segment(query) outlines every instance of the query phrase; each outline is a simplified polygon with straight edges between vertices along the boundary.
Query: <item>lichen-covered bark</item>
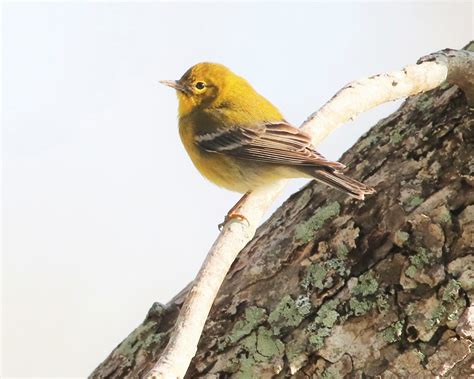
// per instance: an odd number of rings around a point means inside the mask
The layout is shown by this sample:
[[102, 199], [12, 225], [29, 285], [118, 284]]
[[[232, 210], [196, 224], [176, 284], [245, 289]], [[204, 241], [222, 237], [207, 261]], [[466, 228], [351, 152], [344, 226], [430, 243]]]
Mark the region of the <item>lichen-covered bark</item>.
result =
[[[293, 196], [259, 229], [255, 237], [240, 254], [230, 270], [211, 311], [195, 357], [187, 373], [188, 377], [223, 378], [318, 377], [325, 378], [377, 376], [384, 378], [445, 376], [458, 378], [473, 375], [474, 299], [474, 118], [463, 94], [456, 86], [445, 86], [436, 90], [408, 99], [398, 111], [381, 121], [357, 142], [340, 160], [349, 166], [349, 175], [376, 187], [377, 193], [362, 203], [317, 183], [311, 183]], [[138, 378], [149, 370], [166, 343], [183, 295], [179, 295], [167, 306], [155, 304], [142, 324], [124, 340], [92, 374], [92, 378]]]

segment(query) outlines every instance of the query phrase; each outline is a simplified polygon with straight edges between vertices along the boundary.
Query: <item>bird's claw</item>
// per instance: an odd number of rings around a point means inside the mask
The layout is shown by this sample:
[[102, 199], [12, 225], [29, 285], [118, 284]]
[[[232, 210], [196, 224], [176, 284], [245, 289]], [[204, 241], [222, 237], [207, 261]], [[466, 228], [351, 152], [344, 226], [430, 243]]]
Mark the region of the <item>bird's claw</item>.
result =
[[236, 213], [230, 213], [228, 214], [227, 214], [223, 222], [218, 225], [219, 232], [220, 230], [221, 232], [223, 228], [227, 222], [235, 220], [236, 221], [242, 222], [245, 221], [248, 223], [249, 223], [248, 219], [244, 216], [240, 214]]

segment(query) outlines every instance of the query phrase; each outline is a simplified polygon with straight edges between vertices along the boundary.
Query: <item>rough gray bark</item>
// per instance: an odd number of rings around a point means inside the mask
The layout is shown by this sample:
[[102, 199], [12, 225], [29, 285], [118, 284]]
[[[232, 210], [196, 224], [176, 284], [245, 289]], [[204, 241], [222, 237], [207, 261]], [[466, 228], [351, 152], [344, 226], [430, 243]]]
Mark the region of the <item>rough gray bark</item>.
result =
[[[226, 378], [305, 377], [433, 377], [437, 375], [460, 378], [473, 375], [474, 300], [474, 118], [463, 93], [455, 86], [446, 86], [408, 99], [399, 110], [373, 127], [340, 160], [349, 166], [348, 174], [376, 187], [378, 192], [363, 202], [354, 201], [342, 194], [313, 182], [291, 197], [258, 231], [255, 237], [240, 254], [230, 270], [211, 311], [195, 357], [187, 373], [188, 377]], [[139, 378], [149, 370], [166, 343], [183, 297], [183, 292], [167, 305], [154, 304], [143, 323], [124, 340], [92, 374], [92, 378]]]

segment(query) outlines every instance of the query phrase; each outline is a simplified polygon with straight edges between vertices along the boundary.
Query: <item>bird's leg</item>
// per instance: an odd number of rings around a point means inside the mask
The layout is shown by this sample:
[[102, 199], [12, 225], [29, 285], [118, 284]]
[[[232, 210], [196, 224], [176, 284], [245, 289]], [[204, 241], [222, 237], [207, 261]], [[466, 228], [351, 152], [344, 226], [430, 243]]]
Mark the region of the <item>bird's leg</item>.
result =
[[230, 209], [225, 217], [224, 221], [218, 225], [219, 230], [222, 230], [223, 226], [229, 221], [233, 219], [236, 219], [240, 221], [247, 221], [248, 224], [248, 222], [247, 218], [241, 214], [237, 213], [238, 209], [243, 202], [249, 195], [252, 191], [249, 191], [243, 195], [234, 206]]

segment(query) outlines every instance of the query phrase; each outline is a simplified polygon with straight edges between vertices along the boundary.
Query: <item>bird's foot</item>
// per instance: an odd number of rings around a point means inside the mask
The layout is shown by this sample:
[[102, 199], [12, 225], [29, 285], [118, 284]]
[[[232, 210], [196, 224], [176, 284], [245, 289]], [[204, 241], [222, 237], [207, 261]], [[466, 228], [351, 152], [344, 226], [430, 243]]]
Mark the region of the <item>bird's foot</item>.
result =
[[228, 223], [229, 221], [233, 221], [233, 220], [241, 222], [245, 221], [248, 223], [249, 223], [248, 219], [244, 216], [240, 214], [231, 212], [229, 212], [226, 216], [223, 222], [218, 225], [219, 231], [220, 231], [223, 229], [224, 225]]

